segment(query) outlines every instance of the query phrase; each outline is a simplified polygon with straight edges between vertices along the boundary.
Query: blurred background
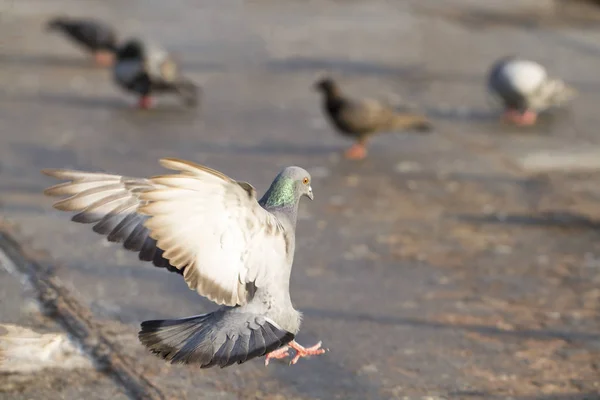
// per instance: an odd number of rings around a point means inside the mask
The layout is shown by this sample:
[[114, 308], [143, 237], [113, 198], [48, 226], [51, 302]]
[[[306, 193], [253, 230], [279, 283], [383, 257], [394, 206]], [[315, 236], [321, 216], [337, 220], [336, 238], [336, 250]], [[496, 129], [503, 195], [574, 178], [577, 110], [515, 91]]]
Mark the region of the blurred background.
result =
[[[535, 0], [474, 1], [470, 0], [218, 1], [184, 0], [0, 0], [0, 214], [15, 241], [45, 252], [35, 257], [40, 266], [53, 266], [46, 274], [62, 284], [61, 292], [85, 315], [88, 331], [103, 339], [103, 368], [96, 370], [72, 348], [54, 365], [34, 362], [26, 368], [0, 361], [0, 399], [116, 399], [135, 398], [230, 399], [599, 399], [600, 386], [600, 243], [599, 239], [600, 97], [600, 9], [595, 2]], [[147, 353], [136, 337], [141, 320], [192, 316], [214, 308], [176, 276], [138, 261], [134, 255], [55, 211], [41, 192], [53, 182], [39, 173], [41, 168], [71, 168], [139, 176], [159, 174], [159, 157], [178, 157], [204, 164], [252, 184], [262, 193], [282, 166], [299, 165], [312, 172], [315, 201], [301, 201], [291, 292], [296, 307], [305, 313], [299, 342], [321, 341], [331, 352], [290, 366], [275, 361], [266, 369], [261, 359], [221, 370], [170, 365]], [[203, 88], [202, 103], [197, 109], [186, 109], [166, 97], [152, 111], [135, 110], [133, 97], [115, 87], [110, 69], [96, 68], [84, 54], [61, 36], [43, 31], [47, 20], [58, 15], [98, 18], [114, 26], [122, 37], [138, 37], [160, 43], [178, 59], [185, 74]], [[322, 114], [320, 97], [311, 84], [324, 74], [333, 74], [353, 95], [383, 97], [414, 106], [431, 116], [436, 130], [427, 136], [388, 134], [373, 138], [368, 159], [357, 163], [339, 157], [348, 142], [333, 131]], [[489, 68], [498, 58], [515, 53], [537, 61], [581, 91], [569, 109], [541, 120], [534, 128], [515, 128], [499, 122], [499, 111], [491, 106], [484, 86]], [[47, 340], [57, 344], [65, 331], [36, 307], [37, 288], [20, 284], [24, 275], [3, 255], [0, 273], [0, 322], [52, 334]]]

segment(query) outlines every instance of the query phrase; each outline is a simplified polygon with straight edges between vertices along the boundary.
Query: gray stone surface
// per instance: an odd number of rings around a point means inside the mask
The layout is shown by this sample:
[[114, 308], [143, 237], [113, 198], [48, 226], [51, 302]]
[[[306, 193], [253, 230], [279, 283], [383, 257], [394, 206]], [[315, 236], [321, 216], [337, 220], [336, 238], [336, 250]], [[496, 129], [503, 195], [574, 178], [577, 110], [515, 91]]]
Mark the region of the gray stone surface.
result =
[[[599, 187], [595, 175], [529, 177], [517, 160], [532, 152], [598, 146], [600, 86], [600, 30], [578, 22], [562, 22], [549, 1], [407, 1], [192, 1], [2, 0], [0, 10], [0, 213], [20, 226], [20, 236], [47, 250], [59, 264], [56, 274], [98, 320], [114, 328], [123, 351], [138, 358], [158, 387], [178, 398], [209, 398], [316, 399], [490, 398], [541, 399], [593, 398], [598, 391], [600, 248], [597, 231]], [[223, 370], [164, 365], [138, 345], [135, 337], [141, 320], [198, 314], [213, 307], [189, 290], [179, 277], [151, 267], [53, 209], [40, 191], [52, 182], [39, 173], [40, 168], [68, 167], [140, 175], [160, 173], [156, 158], [173, 155], [209, 165], [263, 190], [283, 165], [298, 164], [313, 172], [315, 201], [301, 205], [296, 262], [292, 278], [292, 298], [306, 316], [298, 341], [309, 344], [320, 338], [332, 352], [291, 367], [275, 362], [265, 369], [261, 359]], [[126, 34], [154, 38], [181, 57], [184, 70], [205, 88], [202, 109], [188, 112], [167, 98], [151, 113], [131, 109], [133, 99], [112, 85], [110, 72], [94, 68], [76, 49], [60, 37], [42, 32], [43, 21], [57, 13], [98, 16], [113, 23]], [[340, 160], [339, 153], [349, 143], [332, 133], [321, 114], [312, 82], [325, 71], [334, 72], [351, 93], [379, 96], [398, 96], [425, 109], [436, 121], [436, 133], [425, 136], [381, 135], [373, 140], [369, 159], [359, 164]], [[582, 91], [571, 111], [543, 121], [538, 127], [523, 131], [499, 124], [484, 91], [485, 72], [495, 58], [517, 52], [537, 59]], [[107, 382], [101, 377], [63, 385], [31, 386], [25, 394], [6, 392], [6, 398], [37, 398], [51, 390], [59, 399], [102, 398]], [[27, 324], [19, 302], [27, 300], [1, 276], [1, 319]]]

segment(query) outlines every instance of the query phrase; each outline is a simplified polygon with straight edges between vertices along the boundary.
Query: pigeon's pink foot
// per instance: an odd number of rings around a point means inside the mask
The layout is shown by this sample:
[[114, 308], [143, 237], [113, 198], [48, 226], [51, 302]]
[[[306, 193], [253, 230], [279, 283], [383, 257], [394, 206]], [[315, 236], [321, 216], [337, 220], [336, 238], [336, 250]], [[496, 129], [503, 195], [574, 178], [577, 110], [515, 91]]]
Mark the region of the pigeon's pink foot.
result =
[[362, 143], [357, 142], [344, 153], [344, 154], [347, 159], [356, 160], [361, 160], [365, 158], [367, 154], [366, 146]]
[[529, 126], [534, 125], [537, 120], [537, 113], [533, 111], [529, 110], [523, 111], [525, 112], [520, 112], [516, 110], [506, 110], [504, 115], [504, 119], [516, 125], [521, 126]]
[[97, 65], [104, 67], [110, 67], [113, 65], [114, 61], [114, 54], [108, 51], [102, 50], [101, 50], [94, 53], [94, 60]]
[[291, 359], [290, 365], [296, 364], [300, 358], [309, 356], [318, 355], [325, 353], [326, 349], [321, 348], [322, 343], [320, 340], [316, 345], [309, 347], [305, 348], [294, 341], [290, 342], [290, 347], [296, 351], [296, 354], [292, 360]]
[[141, 97], [140, 97], [138, 105], [140, 109], [149, 109], [153, 107], [154, 103], [152, 97], [148, 96], [143, 96]]
[[285, 358], [289, 356], [289, 346], [285, 346], [271, 352], [266, 355], [265, 360], [265, 366], [269, 366], [270, 359], [280, 359]]
[[322, 342], [319, 342], [315, 345], [311, 347], [306, 348], [300, 345], [296, 341], [292, 341], [286, 346], [282, 347], [267, 354], [265, 360], [265, 367], [269, 364], [270, 359], [280, 359], [288, 357], [290, 348], [294, 349], [296, 354], [290, 362], [290, 365], [296, 364], [300, 358], [315, 355], [319, 355], [325, 353], [326, 349], [321, 349]]

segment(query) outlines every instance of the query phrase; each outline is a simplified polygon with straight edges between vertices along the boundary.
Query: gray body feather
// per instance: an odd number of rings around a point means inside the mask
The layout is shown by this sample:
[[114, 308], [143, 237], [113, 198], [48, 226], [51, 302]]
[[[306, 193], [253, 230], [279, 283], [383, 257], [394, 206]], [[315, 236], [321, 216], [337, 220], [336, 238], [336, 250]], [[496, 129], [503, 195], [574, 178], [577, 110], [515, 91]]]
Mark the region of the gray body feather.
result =
[[139, 334], [140, 341], [151, 351], [171, 363], [191, 363], [198, 364], [203, 368], [208, 368], [214, 366], [226, 367], [236, 363], [240, 364], [256, 357], [262, 356], [288, 343], [294, 339], [294, 335], [282, 329], [272, 320], [268, 319], [261, 315], [249, 313], [239, 309], [224, 308], [209, 314], [175, 320], [168, 320], [146, 321], [142, 323], [142, 329]]

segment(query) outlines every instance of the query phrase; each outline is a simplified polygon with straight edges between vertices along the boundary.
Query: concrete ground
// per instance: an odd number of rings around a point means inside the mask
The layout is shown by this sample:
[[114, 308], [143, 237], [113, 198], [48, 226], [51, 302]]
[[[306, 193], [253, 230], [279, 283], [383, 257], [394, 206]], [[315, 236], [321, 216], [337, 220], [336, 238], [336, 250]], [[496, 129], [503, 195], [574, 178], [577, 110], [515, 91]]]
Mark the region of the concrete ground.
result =
[[[89, 332], [96, 334], [164, 399], [600, 399], [600, 185], [598, 181], [600, 77], [600, 9], [579, 2], [446, 0], [442, 1], [315, 1], [0, 0], [0, 214], [15, 225], [17, 240], [48, 252], [35, 258], [62, 287], [60, 293], [86, 312]], [[320, 340], [332, 351], [290, 367], [276, 362], [265, 368], [261, 359], [222, 370], [169, 365], [147, 353], [135, 338], [142, 320], [196, 315], [214, 306], [190, 291], [180, 277], [138, 262], [135, 255], [107, 242], [86, 226], [70, 223], [68, 215], [54, 210], [41, 191], [54, 182], [38, 173], [41, 168], [74, 168], [146, 176], [162, 172], [156, 159], [170, 155], [202, 163], [254, 184], [261, 193], [283, 165], [300, 165], [312, 172], [315, 201], [302, 201], [291, 287], [293, 300], [305, 317], [298, 341], [308, 345]], [[110, 72], [93, 67], [79, 51], [61, 37], [43, 32], [45, 20], [62, 12], [74, 16], [96, 16], [111, 22], [126, 36], [137, 35], [160, 42], [181, 58], [184, 71], [205, 89], [200, 110], [183, 110], [176, 101], [165, 99], [150, 113], [132, 109], [133, 99], [112, 85]], [[326, 71], [337, 76], [350, 93], [401, 99], [429, 112], [437, 127], [432, 135], [380, 135], [373, 140], [368, 160], [356, 163], [340, 159], [339, 154], [349, 143], [334, 134], [324, 119], [312, 82]], [[542, 120], [535, 129], [517, 129], [498, 123], [498, 111], [489, 107], [484, 85], [486, 70], [496, 58], [513, 53], [533, 57], [581, 91], [570, 110]], [[97, 399], [135, 397], [117, 377], [89, 369], [63, 370], [56, 368], [30, 375], [0, 373], [0, 399]], [[0, 321], [56, 333], [63, 329], [32, 306], [36, 290], [0, 268]], [[584, 170], [564, 172], [558, 160]]]

